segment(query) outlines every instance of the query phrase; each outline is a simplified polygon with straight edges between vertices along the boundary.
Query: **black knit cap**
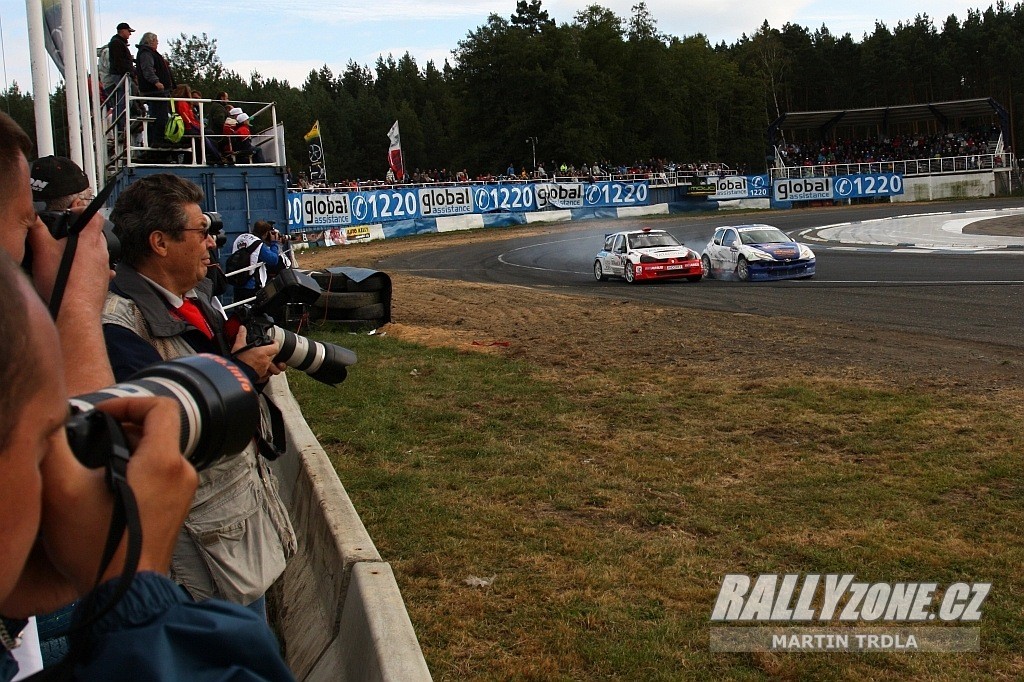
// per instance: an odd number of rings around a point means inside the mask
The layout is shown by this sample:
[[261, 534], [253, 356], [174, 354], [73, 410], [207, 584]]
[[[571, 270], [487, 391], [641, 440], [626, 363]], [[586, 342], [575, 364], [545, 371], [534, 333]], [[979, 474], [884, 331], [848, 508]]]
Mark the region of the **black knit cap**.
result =
[[47, 202], [57, 198], [80, 193], [89, 188], [89, 180], [81, 168], [70, 159], [53, 155], [40, 158], [33, 162], [31, 170], [31, 184], [33, 192], [33, 200], [37, 202]]

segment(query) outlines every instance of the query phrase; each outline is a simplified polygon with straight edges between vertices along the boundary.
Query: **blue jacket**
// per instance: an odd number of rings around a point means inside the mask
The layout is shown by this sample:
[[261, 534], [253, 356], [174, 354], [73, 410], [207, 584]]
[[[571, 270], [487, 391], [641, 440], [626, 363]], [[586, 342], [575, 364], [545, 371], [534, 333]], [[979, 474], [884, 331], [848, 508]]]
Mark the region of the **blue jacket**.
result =
[[[249, 609], [220, 601], [192, 602], [182, 589], [167, 578], [157, 573], [142, 573], [135, 576], [129, 590], [113, 610], [88, 630], [88, 653], [77, 663], [73, 679], [134, 682], [138, 680], [183, 680], [209, 682], [275, 680], [294, 680], [293, 676], [280, 656], [278, 644], [267, 625]], [[17, 666], [6, 650], [0, 664], [0, 681], [9, 682]], [[97, 587], [100, 604], [105, 602], [113, 592], [116, 580]]]
[[[275, 241], [268, 245], [265, 243], [260, 246], [259, 250], [258, 261], [266, 264], [268, 277], [272, 277], [280, 271], [282, 263], [280, 253], [280, 243]], [[252, 275], [244, 286], [238, 288], [249, 290], [256, 290], [256, 271], [254, 270]]]

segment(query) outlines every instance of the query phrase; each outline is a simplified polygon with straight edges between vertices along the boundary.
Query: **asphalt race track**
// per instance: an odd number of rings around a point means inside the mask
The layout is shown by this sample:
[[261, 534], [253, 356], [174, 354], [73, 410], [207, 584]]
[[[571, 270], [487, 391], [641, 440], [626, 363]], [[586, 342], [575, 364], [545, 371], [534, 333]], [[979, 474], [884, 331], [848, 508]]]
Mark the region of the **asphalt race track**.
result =
[[[391, 257], [379, 262], [379, 269], [439, 278], [528, 286], [572, 294], [642, 300], [650, 303], [751, 314], [750, 325], [771, 325], [776, 317], [791, 317], [921, 333], [943, 337], [1024, 347], [1024, 229], [1015, 237], [949, 238], [950, 247], [935, 243], [935, 217], [903, 221], [891, 244], [836, 242], [836, 235], [865, 234], [869, 232], [819, 228], [907, 215], [964, 213], [962, 223], [972, 222], [970, 210], [1024, 208], [1024, 199], [1009, 198], [924, 204], [892, 204], [736, 214], [727, 212], [650, 218], [589, 221], [553, 225], [551, 233], [540, 236], [465, 245]], [[717, 226], [759, 221], [775, 225], [815, 249], [818, 273], [812, 280], [752, 283], [712, 280], [662, 282], [630, 286], [618, 280], [599, 282], [592, 277], [592, 263], [606, 233], [647, 225], [667, 230], [699, 253]], [[876, 235], [896, 223], [872, 222], [870, 233]], [[1004, 242], [997, 249], [992, 241]], [[919, 233], [919, 242], [909, 239]]]

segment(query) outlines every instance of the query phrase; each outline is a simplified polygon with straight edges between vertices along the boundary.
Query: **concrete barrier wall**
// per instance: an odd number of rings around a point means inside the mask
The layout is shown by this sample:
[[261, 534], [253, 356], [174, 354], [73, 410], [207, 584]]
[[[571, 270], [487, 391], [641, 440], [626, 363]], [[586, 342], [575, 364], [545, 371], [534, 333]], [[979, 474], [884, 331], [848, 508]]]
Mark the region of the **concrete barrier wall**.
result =
[[904, 178], [904, 194], [891, 197], [891, 202], [930, 201], [940, 199], [959, 199], [988, 197], [996, 194], [995, 172], [985, 172], [943, 176], [925, 176]]
[[298, 539], [298, 551], [269, 595], [273, 624], [283, 642], [287, 661], [298, 680], [367, 681], [417, 681], [431, 678], [390, 566], [382, 560], [327, 456], [306, 423], [288, 387], [286, 375], [275, 376], [267, 390], [284, 415], [288, 441], [286, 454], [273, 463]]

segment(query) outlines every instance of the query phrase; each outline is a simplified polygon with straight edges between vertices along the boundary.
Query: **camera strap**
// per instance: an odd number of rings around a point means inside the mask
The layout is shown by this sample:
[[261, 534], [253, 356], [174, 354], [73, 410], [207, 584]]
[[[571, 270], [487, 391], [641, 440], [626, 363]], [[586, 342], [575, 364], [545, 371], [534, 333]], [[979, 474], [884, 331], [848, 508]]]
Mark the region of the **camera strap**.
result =
[[[113, 513], [94, 587], [81, 601], [75, 610], [75, 624], [68, 632], [69, 652], [59, 664], [49, 667], [26, 679], [33, 680], [59, 680], [72, 679], [75, 667], [82, 659], [88, 650], [90, 643], [87, 631], [109, 613], [117, 605], [127, 592], [136, 573], [141, 554], [142, 538], [142, 529], [136, 498], [127, 481], [127, 470], [130, 452], [119, 424], [110, 416], [102, 413], [109, 424], [108, 431], [112, 440], [111, 455], [106, 471], [107, 483], [114, 496]], [[96, 591], [119, 546], [126, 529], [128, 534], [124, 565], [113, 594], [105, 604], [99, 604]]]
[[262, 433], [256, 433], [255, 440], [259, 454], [269, 461], [274, 461], [287, 452], [287, 441], [283, 413], [270, 397], [261, 392], [260, 396], [266, 407], [270, 422], [271, 432], [269, 441]]
[[69, 231], [62, 257], [48, 307], [51, 317], [56, 320], [59, 312], [77, 247], [80, 230], [78, 231]]
[[104, 204], [114, 189], [114, 183], [109, 183], [98, 194], [83, 211], [69, 228], [65, 247], [55, 280], [48, 307], [51, 317], [56, 320], [59, 312], [73, 263], [80, 233]]

